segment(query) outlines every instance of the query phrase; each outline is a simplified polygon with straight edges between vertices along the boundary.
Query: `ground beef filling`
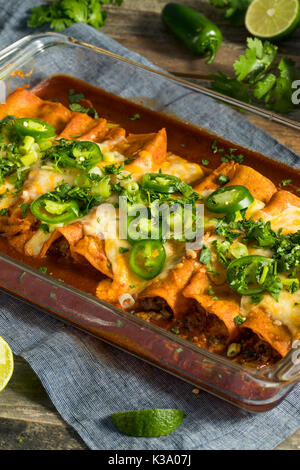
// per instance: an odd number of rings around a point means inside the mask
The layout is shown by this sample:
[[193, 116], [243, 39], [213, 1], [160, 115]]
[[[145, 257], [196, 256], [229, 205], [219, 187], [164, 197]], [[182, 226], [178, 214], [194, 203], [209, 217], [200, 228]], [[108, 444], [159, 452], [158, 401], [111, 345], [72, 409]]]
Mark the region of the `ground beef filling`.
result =
[[61, 237], [59, 238], [53, 242], [49, 249], [47, 254], [55, 256], [61, 256], [65, 258], [69, 258], [71, 256], [70, 253], [70, 248], [69, 244], [65, 238]]
[[[195, 344], [200, 347], [215, 353], [224, 355], [234, 361], [250, 367], [254, 367], [258, 368], [271, 365], [280, 359], [279, 355], [269, 344], [262, 340], [250, 330], [243, 328], [240, 337], [236, 339], [236, 343], [229, 343], [227, 330], [223, 322], [216, 316], [206, 312], [195, 302], [192, 307], [191, 311], [181, 320], [174, 319], [172, 311], [164, 299], [158, 297], [142, 299], [139, 305], [139, 310], [134, 314], [143, 320], [157, 324], [183, 338]], [[232, 356], [229, 352], [232, 348], [232, 344], [238, 352]]]

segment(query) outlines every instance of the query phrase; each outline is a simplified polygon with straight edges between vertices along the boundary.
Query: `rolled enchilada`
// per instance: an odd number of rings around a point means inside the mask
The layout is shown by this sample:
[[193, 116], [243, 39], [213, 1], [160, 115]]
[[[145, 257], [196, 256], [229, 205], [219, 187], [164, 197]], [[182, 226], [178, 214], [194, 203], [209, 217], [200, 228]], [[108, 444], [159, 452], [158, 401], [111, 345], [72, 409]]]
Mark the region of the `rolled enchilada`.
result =
[[[199, 345], [244, 363], [265, 365], [285, 355], [295, 339], [299, 339], [300, 323], [300, 298], [298, 264], [299, 257], [300, 199], [289, 191], [277, 190], [273, 182], [252, 168], [234, 161], [223, 163], [213, 171], [168, 150], [166, 129], [160, 129], [156, 132], [134, 134], [100, 116], [92, 116], [85, 112], [73, 112], [63, 104], [41, 99], [24, 87], [14, 92], [0, 108], [2, 142], [1, 147], [0, 232], [16, 250], [30, 257], [45, 259], [53, 254], [70, 259], [75, 269], [87, 263], [104, 275], [94, 292], [98, 298], [134, 313], [149, 321], [164, 322], [163, 326]], [[178, 223], [185, 229], [185, 203], [194, 209], [197, 204], [204, 204], [203, 226], [205, 234], [201, 245], [193, 249], [187, 248], [187, 237], [173, 233], [168, 239], [161, 232], [161, 213], [158, 225], [152, 226], [152, 216], [157, 210], [157, 201], [166, 209], [176, 203], [176, 210], [168, 215], [169, 229]], [[138, 235], [134, 240], [127, 221], [125, 237], [121, 234], [118, 223], [121, 216], [119, 197], [125, 197], [130, 221], [130, 211], [143, 204], [147, 211], [134, 226]], [[195, 225], [196, 215], [191, 212], [189, 229]], [[93, 110], [93, 103], [83, 99], [81, 104]], [[114, 212], [104, 211], [108, 204]]]

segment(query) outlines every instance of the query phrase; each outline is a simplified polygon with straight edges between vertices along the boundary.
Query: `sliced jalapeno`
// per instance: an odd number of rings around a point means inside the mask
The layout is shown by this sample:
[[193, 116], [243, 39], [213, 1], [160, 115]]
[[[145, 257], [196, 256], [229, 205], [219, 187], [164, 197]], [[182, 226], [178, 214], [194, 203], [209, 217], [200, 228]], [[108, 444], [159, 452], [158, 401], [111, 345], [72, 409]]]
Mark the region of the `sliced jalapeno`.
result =
[[165, 248], [161, 242], [157, 240], [142, 240], [135, 243], [132, 248], [130, 254], [129, 262], [131, 270], [138, 276], [146, 280], [150, 280], [157, 276], [162, 270], [165, 262], [166, 256]]
[[57, 144], [47, 149], [44, 155], [44, 160], [54, 160], [57, 165], [63, 167], [71, 167], [80, 169], [88, 172], [94, 168], [103, 158], [100, 148], [96, 143], [88, 141], [67, 141], [64, 139], [60, 139]]
[[264, 292], [267, 288], [272, 280], [274, 280], [274, 261], [270, 258], [259, 255], [249, 255], [235, 260], [230, 263], [227, 269], [227, 280], [231, 288], [242, 295], [255, 295]]
[[76, 161], [79, 166], [82, 166], [88, 171], [95, 167], [102, 160], [103, 156], [99, 146], [96, 143], [88, 141], [78, 141], [73, 144], [72, 150], [72, 154]]
[[55, 136], [56, 133], [54, 127], [48, 123], [42, 120], [34, 118], [19, 118], [15, 120], [15, 129], [18, 134], [25, 136], [30, 136], [36, 139], [48, 138]]
[[148, 173], [143, 176], [142, 185], [142, 189], [149, 190], [162, 193], [176, 193], [180, 192], [186, 196], [188, 196], [194, 192], [191, 186], [184, 182], [179, 178], [175, 176], [167, 174], [157, 173]]
[[238, 185], [233, 185], [220, 188], [209, 195], [205, 201], [205, 205], [209, 211], [216, 213], [233, 213], [248, 207], [253, 203], [254, 199], [250, 192], [246, 187]]
[[55, 224], [69, 222], [79, 217], [79, 206], [75, 200], [71, 200], [66, 202], [61, 202], [52, 200], [49, 195], [45, 194], [36, 199], [31, 205], [30, 209], [33, 215], [40, 220], [47, 223], [51, 224]]

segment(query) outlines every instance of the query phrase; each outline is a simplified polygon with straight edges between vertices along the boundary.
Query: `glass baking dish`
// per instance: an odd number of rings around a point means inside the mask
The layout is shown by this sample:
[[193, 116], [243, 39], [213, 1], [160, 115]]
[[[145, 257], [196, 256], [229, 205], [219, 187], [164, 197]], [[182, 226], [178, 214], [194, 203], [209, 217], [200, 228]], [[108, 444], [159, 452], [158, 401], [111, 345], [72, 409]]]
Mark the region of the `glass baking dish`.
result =
[[[102, 339], [129, 353], [237, 406], [250, 411], [266, 411], [280, 402], [283, 398], [300, 379], [300, 343], [295, 343], [289, 354], [274, 366], [258, 370], [244, 367], [232, 362], [227, 359], [200, 348], [181, 338], [159, 327], [112, 306], [94, 297], [44, 274], [0, 252], [0, 288], [8, 293], [40, 308], [60, 319]], [[128, 82], [121, 96], [136, 102], [140, 102], [157, 111], [164, 111], [164, 104], [157, 101], [157, 95], [172, 85], [188, 88], [190, 93], [205, 95], [222, 101], [237, 108], [255, 115], [296, 129], [300, 128], [300, 124], [288, 119], [225, 97], [201, 87], [132, 61], [70, 37], [53, 33], [45, 33], [25, 37], [3, 50], [0, 55], [0, 96], [3, 102], [6, 94], [27, 83], [33, 87], [51, 75], [60, 74], [70, 75], [100, 87], [104, 76], [109, 77], [105, 84], [105, 90], [117, 94], [118, 86], [118, 72], [126, 66], [128, 73]], [[139, 83], [151, 82], [151, 92], [144, 87], [142, 95], [138, 83], [132, 83], [131, 75], [138, 72], [140, 79]]]

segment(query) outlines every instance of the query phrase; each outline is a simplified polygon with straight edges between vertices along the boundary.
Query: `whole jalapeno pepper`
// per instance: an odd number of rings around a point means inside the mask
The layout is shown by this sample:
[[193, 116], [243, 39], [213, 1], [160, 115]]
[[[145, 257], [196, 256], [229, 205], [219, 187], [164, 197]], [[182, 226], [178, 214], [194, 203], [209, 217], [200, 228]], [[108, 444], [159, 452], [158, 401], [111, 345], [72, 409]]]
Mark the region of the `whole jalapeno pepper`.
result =
[[208, 64], [212, 63], [221, 44], [223, 38], [220, 29], [213, 23], [200, 13], [188, 7], [175, 3], [169, 3], [162, 9], [162, 18], [165, 24], [180, 41], [193, 53], [202, 57], [208, 57], [206, 63]]

